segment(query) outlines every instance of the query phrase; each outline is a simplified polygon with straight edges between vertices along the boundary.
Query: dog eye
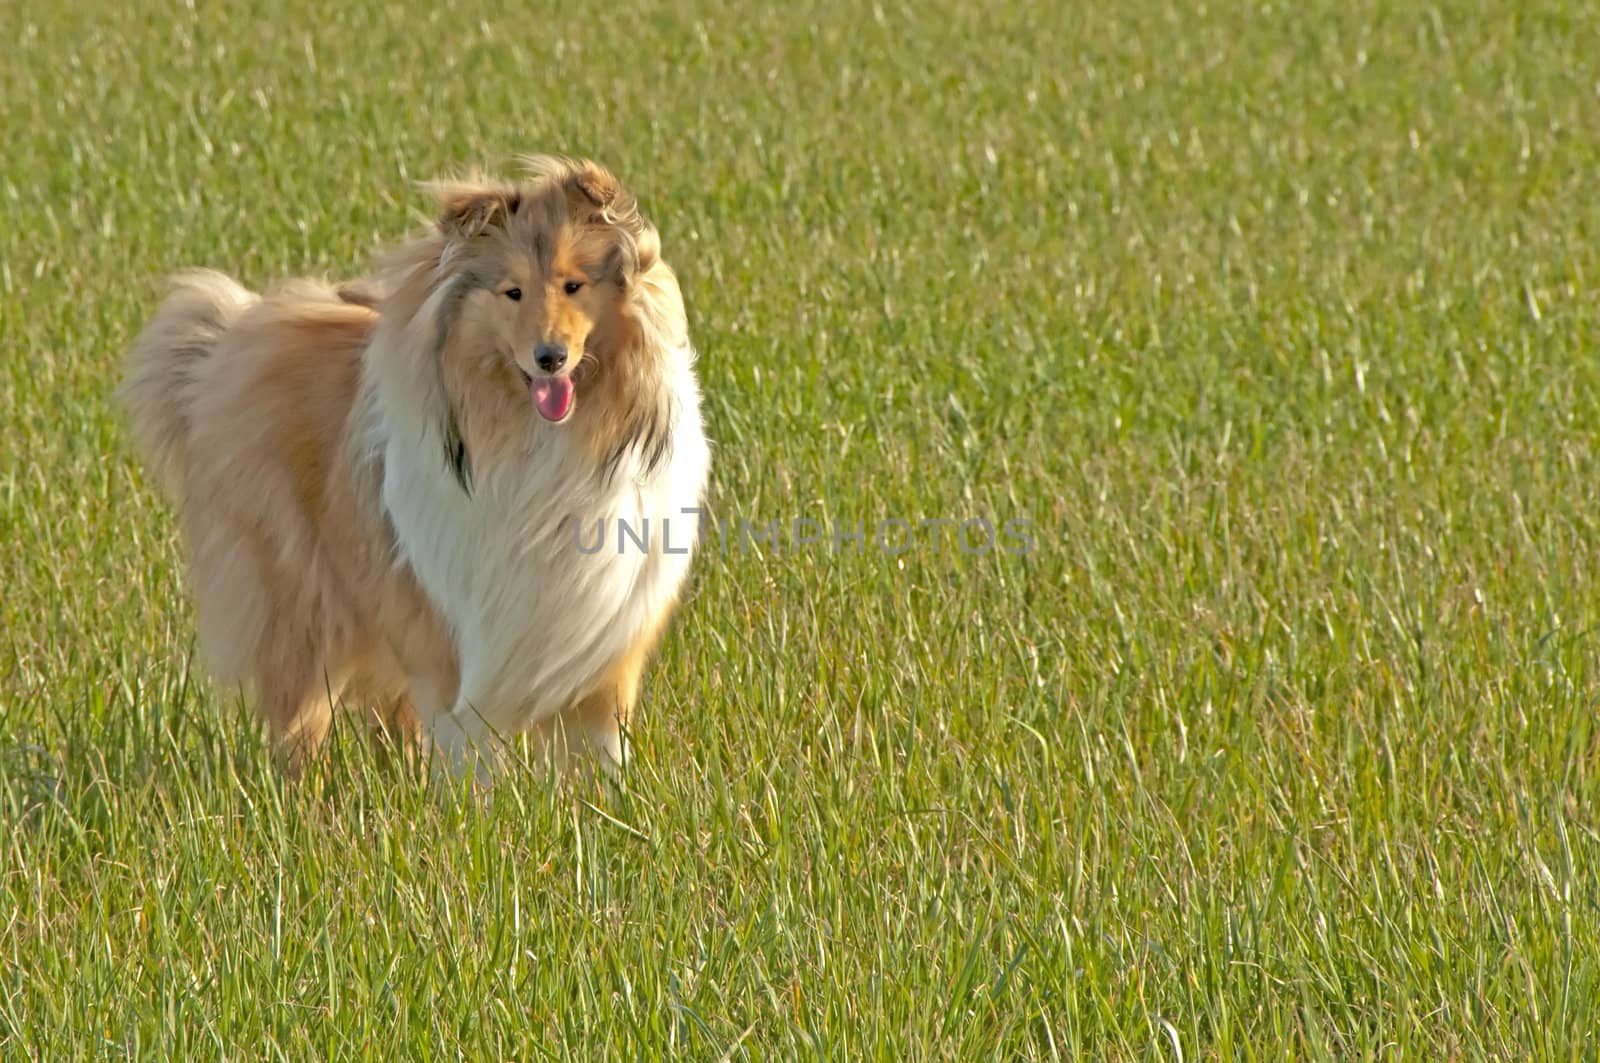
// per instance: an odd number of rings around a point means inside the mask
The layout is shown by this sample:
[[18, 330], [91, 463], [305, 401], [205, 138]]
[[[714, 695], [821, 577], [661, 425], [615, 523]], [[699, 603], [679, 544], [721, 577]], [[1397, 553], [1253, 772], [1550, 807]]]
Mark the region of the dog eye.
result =
[[507, 297], [513, 301], [521, 301], [522, 293], [520, 288], [511, 288], [504, 293]]
[[564, 285], [564, 292], [569, 295], [576, 294], [583, 286], [582, 282], [576, 281], [567, 281]]

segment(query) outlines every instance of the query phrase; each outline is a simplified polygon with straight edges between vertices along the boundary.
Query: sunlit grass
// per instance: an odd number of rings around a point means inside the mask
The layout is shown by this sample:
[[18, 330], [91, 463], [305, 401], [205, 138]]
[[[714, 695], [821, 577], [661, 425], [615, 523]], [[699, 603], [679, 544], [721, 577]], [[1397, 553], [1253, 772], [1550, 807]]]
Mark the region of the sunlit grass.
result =
[[[1140, 1057], [1593, 1057], [1600, 998], [1596, 693], [1600, 284], [1600, 12], [1582, 3], [1305, 4], [673, 5], [524, 12], [503, 4], [164, 5], [0, 5], [0, 424], [0, 532], [0, 1055], [361, 1056]], [[305, 781], [283, 783], [234, 696], [199, 673], [172, 515], [137, 470], [109, 399], [121, 354], [174, 267], [211, 264], [259, 285], [288, 274], [356, 272], [417, 220], [422, 177], [534, 150], [595, 155], [637, 190], [686, 286], [716, 449], [713, 508], [723, 522], [814, 519], [831, 532], [866, 526], [867, 546], [708, 550], [648, 684], [630, 772], [616, 785], [514, 776], [483, 801], [441, 795], [374, 757], [351, 727]], [[878, 551], [872, 530], [884, 519], [1032, 520], [1034, 552]]]

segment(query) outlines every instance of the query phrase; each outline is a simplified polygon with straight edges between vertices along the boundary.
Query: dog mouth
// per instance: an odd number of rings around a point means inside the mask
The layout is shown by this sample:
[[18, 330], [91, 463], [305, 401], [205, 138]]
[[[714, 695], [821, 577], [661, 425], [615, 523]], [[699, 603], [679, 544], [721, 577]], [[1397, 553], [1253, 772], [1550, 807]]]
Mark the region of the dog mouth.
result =
[[575, 387], [570, 375], [549, 376], [543, 375], [535, 377], [522, 370], [522, 375], [538, 412], [546, 421], [559, 424], [570, 416], [575, 400]]

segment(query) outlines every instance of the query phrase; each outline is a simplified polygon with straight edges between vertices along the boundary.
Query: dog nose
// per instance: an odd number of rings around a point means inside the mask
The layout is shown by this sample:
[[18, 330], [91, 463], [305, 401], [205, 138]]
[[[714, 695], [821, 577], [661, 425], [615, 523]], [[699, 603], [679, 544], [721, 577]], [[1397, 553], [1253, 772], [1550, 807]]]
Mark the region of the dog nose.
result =
[[555, 344], [540, 344], [535, 351], [535, 360], [540, 369], [546, 372], [553, 373], [559, 371], [567, 362], [567, 351], [563, 345]]

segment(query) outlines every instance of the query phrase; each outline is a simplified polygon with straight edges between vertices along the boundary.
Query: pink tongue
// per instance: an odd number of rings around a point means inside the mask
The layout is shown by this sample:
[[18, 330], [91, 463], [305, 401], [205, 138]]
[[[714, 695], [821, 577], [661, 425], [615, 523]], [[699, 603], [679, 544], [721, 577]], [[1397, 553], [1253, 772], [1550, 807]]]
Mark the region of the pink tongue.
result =
[[563, 420], [570, 411], [573, 402], [574, 388], [570, 377], [544, 377], [536, 379], [531, 383], [531, 392], [539, 412], [545, 419], [554, 422]]

